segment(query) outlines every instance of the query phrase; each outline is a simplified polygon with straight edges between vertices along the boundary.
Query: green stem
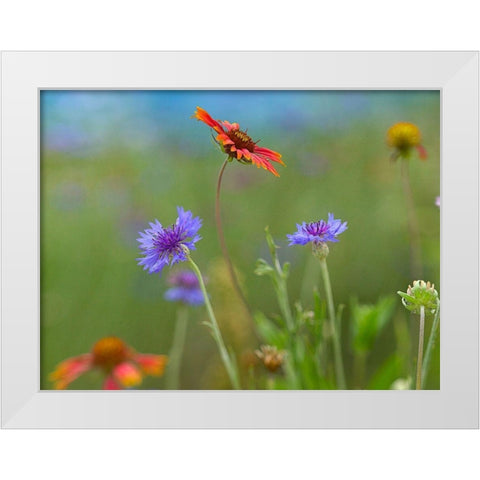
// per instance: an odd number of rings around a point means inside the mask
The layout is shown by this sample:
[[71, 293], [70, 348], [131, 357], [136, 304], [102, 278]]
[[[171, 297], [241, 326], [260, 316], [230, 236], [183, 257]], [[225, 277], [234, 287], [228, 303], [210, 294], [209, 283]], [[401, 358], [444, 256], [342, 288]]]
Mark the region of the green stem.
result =
[[272, 254], [272, 257], [276, 271], [275, 289], [280, 310], [287, 326], [288, 334], [288, 349], [291, 354], [287, 360], [288, 366], [287, 364], [286, 373], [290, 380], [293, 389], [299, 389], [299, 383], [297, 377], [296, 347], [295, 344], [295, 325], [288, 295], [288, 291], [286, 279], [279, 260], [277, 254]]
[[215, 210], [215, 218], [218, 237], [222, 253], [225, 261], [227, 265], [232, 284], [237, 294], [245, 308], [249, 316], [252, 318], [252, 313], [247, 301], [242, 291], [234, 269], [233, 264], [229, 255], [224, 235], [221, 217], [220, 198], [221, 185], [224, 171], [228, 163], [229, 158], [227, 157], [222, 166], [219, 172], [216, 189]]
[[294, 390], [300, 389], [300, 385], [297, 376], [297, 370], [295, 358], [295, 353], [296, 355], [294, 343], [290, 334], [288, 337], [288, 350], [290, 353], [286, 359], [285, 368], [286, 375], [289, 380], [290, 388]]
[[298, 389], [300, 386], [297, 376], [298, 371], [296, 358], [297, 356], [297, 349], [295, 344], [296, 338], [296, 331], [294, 318], [292, 312], [288, 295], [287, 279], [288, 277], [287, 269], [280, 264], [277, 252], [277, 248], [269, 231], [268, 227], [265, 228], [267, 242], [270, 252], [273, 264], [273, 271], [272, 280], [279, 307], [287, 328], [287, 349], [289, 353], [286, 358], [285, 369], [289, 384], [291, 389]]
[[326, 259], [320, 259], [321, 271], [325, 289], [327, 300], [327, 304], [329, 312], [330, 326], [333, 346], [335, 370], [338, 389], [346, 389], [346, 385], [344, 371], [340, 341], [339, 334], [336, 327], [336, 319], [334, 303], [329, 274]]
[[421, 385], [423, 389], [426, 381], [429, 369], [431, 357], [434, 345], [435, 345], [438, 333], [440, 305], [438, 301], [437, 307], [432, 325], [430, 334], [426, 350], [422, 368], [422, 380]]
[[276, 385], [275, 379], [273, 375], [269, 375], [266, 380], [266, 389], [269, 390], [275, 390], [275, 383]]
[[408, 165], [409, 160], [403, 158], [401, 162], [402, 178], [402, 182], [404, 193], [407, 203], [408, 219], [408, 223], [410, 238], [411, 264], [411, 273], [412, 277], [418, 279], [423, 277], [422, 272], [421, 247], [420, 236], [420, 231], [413, 198], [413, 194], [411, 186]]
[[174, 334], [172, 345], [169, 356], [169, 368], [167, 369], [166, 384], [167, 389], [178, 390], [180, 384], [179, 380], [184, 347], [188, 322], [188, 311], [186, 306], [183, 305], [178, 308]]
[[219, 350], [220, 355], [226, 369], [232, 385], [234, 389], [240, 389], [239, 376], [235, 364], [232, 360], [226, 348], [211, 305], [201, 272], [195, 262], [191, 259], [190, 255], [186, 251], [188, 260], [197, 278], [204, 297], [205, 303], [210, 321], [206, 324], [211, 328], [211, 332]]
[[285, 320], [290, 336], [292, 336], [294, 329], [294, 324], [292, 312], [290, 306], [288, 295], [288, 291], [287, 287], [286, 282], [282, 274], [277, 280], [278, 285], [277, 288], [277, 297], [280, 309]]
[[422, 374], [423, 352], [424, 337], [425, 317], [425, 307], [422, 305], [420, 308], [420, 315], [419, 334], [419, 338], [418, 353], [417, 362], [416, 385], [416, 389], [418, 390], [422, 388]]

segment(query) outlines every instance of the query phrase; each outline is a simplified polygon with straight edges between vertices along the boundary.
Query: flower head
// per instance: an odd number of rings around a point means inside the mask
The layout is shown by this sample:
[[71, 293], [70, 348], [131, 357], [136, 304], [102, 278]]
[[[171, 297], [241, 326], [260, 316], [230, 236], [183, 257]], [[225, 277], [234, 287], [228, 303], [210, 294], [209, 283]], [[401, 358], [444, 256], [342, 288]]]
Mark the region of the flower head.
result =
[[348, 228], [347, 226], [347, 222], [343, 222], [339, 219], [335, 219], [333, 213], [328, 213], [328, 221], [320, 220], [316, 222], [311, 222], [307, 223], [297, 224], [297, 232], [286, 235], [290, 241], [289, 245], [305, 245], [310, 242], [311, 242], [315, 245], [328, 242], [338, 242], [337, 236]]
[[402, 157], [406, 159], [410, 157], [411, 151], [414, 147], [416, 149], [419, 155], [420, 159], [425, 160], [427, 157], [427, 153], [425, 149], [421, 144], [421, 132], [417, 126], [408, 122], [399, 122], [390, 127], [387, 132], [387, 143], [390, 147], [394, 148], [394, 152], [392, 154], [392, 159], [395, 160], [400, 157]]
[[440, 204], [441, 200], [440, 202], [440, 196], [437, 196], [435, 201], [435, 205], [440, 208], [441, 202]]
[[256, 350], [255, 353], [259, 359], [263, 362], [264, 366], [270, 371], [275, 372], [282, 366], [284, 359], [285, 355], [285, 351], [279, 351], [276, 346], [262, 345], [259, 350]]
[[176, 221], [173, 225], [164, 228], [157, 219], [154, 223], [150, 223], [151, 228], [139, 233], [141, 237], [137, 239], [144, 257], [138, 259], [138, 265], [143, 265], [144, 269], [149, 271], [149, 273], [160, 273], [166, 265], [171, 265], [188, 260], [186, 250], [195, 250], [195, 243], [202, 238], [197, 234], [203, 221], [198, 217], [194, 217], [190, 211], [186, 211], [181, 207], [177, 207], [178, 217]]
[[434, 284], [420, 280], [413, 281], [413, 286], [408, 286], [406, 293], [399, 291], [396, 293], [402, 297], [402, 304], [410, 311], [417, 314], [420, 314], [421, 307], [424, 307], [426, 313], [434, 313], [438, 307], [439, 298], [438, 297], [438, 293], [435, 289]]
[[258, 141], [256, 142], [244, 131], [240, 130], [239, 124], [226, 121], [218, 121], [213, 119], [204, 108], [197, 107], [193, 117], [205, 123], [217, 133], [216, 137], [216, 141], [222, 150], [228, 155], [231, 160], [235, 159], [241, 163], [248, 164], [254, 164], [267, 170], [276, 176], [280, 176], [270, 162], [271, 161], [285, 165], [281, 159], [282, 155], [274, 151], [267, 148], [257, 146]]
[[204, 297], [197, 278], [193, 272], [187, 270], [185, 271], [181, 271], [171, 275], [168, 279], [171, 286], [165, 293], [164, 298], [169, 301], [180, 302], [190, 305], [195, 306], [204, 304]]
[[50, 380], [54, 382], [54, 389], [65, 389], [72, 382], [85, 372], [95, 369], [100, 369], [105, 375], [103, 389], [112, 390], [138, 386], [142, 381], [144, 375], [161, 376], [167, 363], [166, 355], [142, 354], [136, 352], [122, 340], [117, 337], [105, 337], [96, 342], [90, 352], [66, 359], [58, 365], [54, 372], [50, 373]]

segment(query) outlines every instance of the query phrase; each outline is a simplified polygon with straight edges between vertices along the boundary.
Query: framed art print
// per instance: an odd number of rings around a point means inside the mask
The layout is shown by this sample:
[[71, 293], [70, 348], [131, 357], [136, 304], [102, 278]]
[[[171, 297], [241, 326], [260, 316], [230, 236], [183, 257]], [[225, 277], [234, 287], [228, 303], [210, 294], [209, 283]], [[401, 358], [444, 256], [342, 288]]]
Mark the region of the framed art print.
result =
[[[94, 52], [4, 52], [2, 56], [2, 419], [3, 427], [76, 428], [471, 428], [478, 427], [478, 54], [469, 52]], [[262, 75], [225, 75], [224, 65], [246, 65]]]

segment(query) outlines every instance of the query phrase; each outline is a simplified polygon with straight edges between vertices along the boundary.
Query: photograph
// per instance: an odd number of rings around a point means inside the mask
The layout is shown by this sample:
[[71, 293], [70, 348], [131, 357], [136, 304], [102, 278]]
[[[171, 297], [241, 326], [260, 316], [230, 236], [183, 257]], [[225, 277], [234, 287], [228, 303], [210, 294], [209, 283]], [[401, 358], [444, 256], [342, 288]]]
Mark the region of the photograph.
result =
[[188, 90], [40, 89], [40, 390], [440, 390], [440, 182], [441, 90]]

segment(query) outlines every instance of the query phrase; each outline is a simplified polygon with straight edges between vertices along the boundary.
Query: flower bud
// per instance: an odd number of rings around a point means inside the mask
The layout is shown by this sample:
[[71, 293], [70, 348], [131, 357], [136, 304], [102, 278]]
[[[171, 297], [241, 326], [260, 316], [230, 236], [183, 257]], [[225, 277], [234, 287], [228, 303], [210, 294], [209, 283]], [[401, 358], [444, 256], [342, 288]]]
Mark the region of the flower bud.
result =
[[426, 313], [434, 314], [438, 306], [439, 298], [438, 293], [435, 289], [433, 284], [420, 280], [413, 281], [413, 286], [408, 286], [406, 293], [398, 291], [397, 293], [402, 297], [402, 302], [405, 307], [406, 308], [414, 313], [419, 314], [422, 306], [424, 307]]
[[266, 368], [273, 373], [277, 371], [282, 365], [284, 360], [285, 355], [285, 351], [279, 351], [275, 346], [261, 345], [260, 350], [256, 350], [255, 353], [257, 356], [263, 363]]
[[312, 252], [315, 257], [321, 260], [326, 259], [329, 253], [329, 248], [326, 242], [312, 242]]

